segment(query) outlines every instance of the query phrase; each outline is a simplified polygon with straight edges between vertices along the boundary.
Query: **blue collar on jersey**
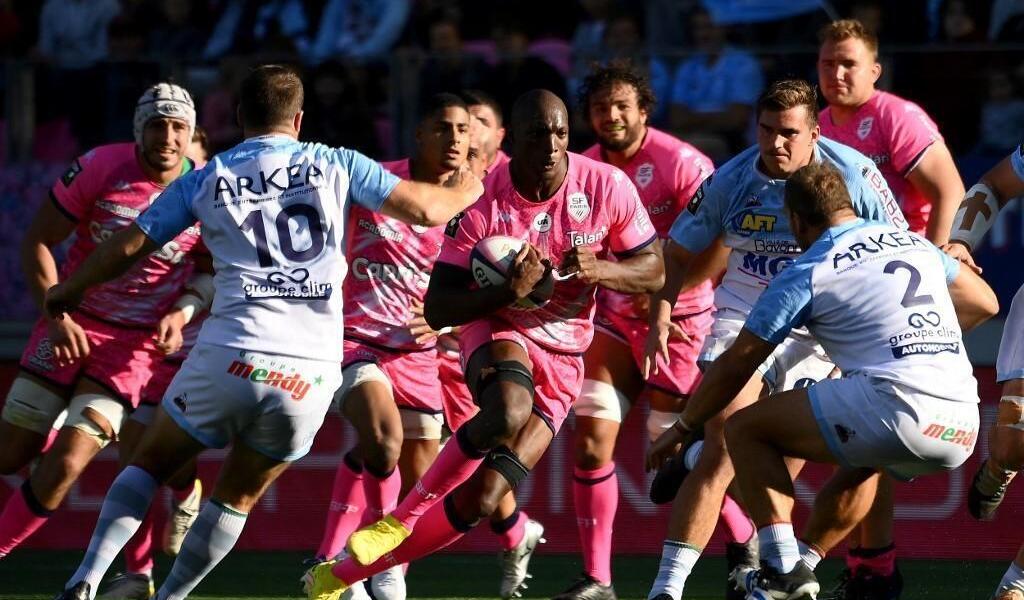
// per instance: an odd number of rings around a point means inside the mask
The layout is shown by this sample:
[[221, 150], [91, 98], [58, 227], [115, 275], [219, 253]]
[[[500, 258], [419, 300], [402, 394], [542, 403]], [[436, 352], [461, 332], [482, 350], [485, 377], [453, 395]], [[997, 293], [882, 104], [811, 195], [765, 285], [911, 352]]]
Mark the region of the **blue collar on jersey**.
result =
[[[761, 180], [766, 183], [774, 185], [784, 185], [786, 180], [773, 178], [764, 172], [759, 168], [760, 158], [761, 158], [760, 151], [754, 153], [752, 169], [756, 176]], [[822, 159], [819, 147], [817, 142], [814, 143], [812, 162], [815, 163], [820, 163]]]

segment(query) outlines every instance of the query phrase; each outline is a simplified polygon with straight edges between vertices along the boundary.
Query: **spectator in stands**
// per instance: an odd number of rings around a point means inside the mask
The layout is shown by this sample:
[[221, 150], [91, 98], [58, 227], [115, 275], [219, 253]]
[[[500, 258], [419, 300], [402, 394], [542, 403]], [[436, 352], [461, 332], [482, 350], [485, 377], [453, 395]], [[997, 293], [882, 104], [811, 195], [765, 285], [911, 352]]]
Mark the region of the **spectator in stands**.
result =
[[497, 16], [492, 31], [492, 36], [497, 46], [499, 58], [486, 89], [496, 98], [505, 114], [511, 114], [512, 103], [522, 94], [533, 89], [546, 89], [565, 99], [567, 95], [566, 81], [554, 67], [542, 59], [528, 54], [530, 39], [523, 22], [524, 16], [512, 14], [505, 14]]
[[752, 108], [763, 87], [763, 77], [760, 65], [752, 55], [727, 44], [725, 29], [712, 21], [709, 13], [701, 8], [692, 13], [689, 24], [697, 54], [681, 63], [675, 72], [671, 97], [671, 119], [673, 128], [679, 136], [695, 145], [718, 162], [734, 153], [746, 144], [746, 134], [751, 124]]
[[978, 7], [969, 5], [965, 0], [948, 0], [943, 4], [941, 13], [942, 19], [942, 40], [948, 42], [965, 43], [985, 42], [986, 38], [984, 29], [979, 23]]
[[249, 66], [245, 58], [229, 57], [220, 62], [220, 78], [215, 87], [204, 95], [200, 111], [202, 127], [206, 130], [213, 152], [217, 153], [234, 145], [241, 140], [242, 132], [237, 120], [237, 112], [238, 100], [235, 91], [239, 89], [241, 81], [248, 72]]
[[643, 44], [645, 30], [642, 19], [632, 10], [621, 9], [613, 12], [608, 20], [603, 40], [605, 50], [604, 61], [625, 59], [640, 67], [646, 73], [656, 99], [663, 100], [656, 104], [649, 116], [651, 124], [659, 124], [667, 120], [668, 110], [668, 100], [672, 84], [672, 78], [668, 67], [662, 59], [656, 56], [650, 56]]
[[75, 101], [68, 103], [63, 91], [93, 89], [103, 85], [105, 74], [101, 62], [108, 57], [109, 27], [121, 10], [118, 0], [46, 0], [42, 8], [39, 24], [38, 55], [52, 67], [45, 75], [41, 91], [44, 105], [41, 111], [43, 118], [67, 115], [73, 134], [80, 146], [91, 147], [99, 144], [103, 135], [102, 125], [95, 116], [103, 112], [103, 93], [76, 94]]
[[255, 53], [307, 53], [310, 48], [310, 23], [302, 0], [213, 0], [220, 5], [219, 16], [203, 52], [203, 57], [208, 60], [217, 59], [229, 54]]
[[1002, 69], [993, 69], [988, 72], [987, 79], [988, 97], [981, 110], [980, 136], [977, 152], [996, 157], [1001, 157], [1006, 154], [1024, 139], [1024, 102], [1015, 86], [1015, 82], [1009, 73]]
[[331, 60], [321, 64], [313, 71], [307, 89], [309, 93], [304, 106], [303, 130], [300, 134], [302, 141], [317, 141], [331, 146], [352, 148], [370, 156], [380, 156], [380, 147], [374, 126], [375, 118], [365, 95], [366, 86], [357, 84], [357, 73], [340, 62]]
[[429, 98], [438, 93], [455, 90], [480, 88], [486, 84], [491, 76], [491, 67], [478, 55], [466, 53], [464, 49], [458, 20], [450, 16], [440, 16], [429, 25], [428, 38], [430, 55], [420, 70], [419, 79], [419, 98]]
[[158, 58], [167, 58], [181, 60], [192, 60], [199, 57], [206, 41], [204, 34], [195, 17], [194, 3], [188, 0], [159, 0], [157, 21], [147, 40], [147, 51], [150, 56]]
[[611, 0], [581, 0], [580, 4], [585, 12], [585, 17], [577, 24], [571, 41], [572, 57], [572, 75], [574, 80], [581, 80], [589, 71], [592, 64], [601, 61], [605, 58], [605, 35], [612, 6]]
[[382, 58], [392, 47], [402, 33], [411, 11], [411, 0], [327, 0], [319, 21], [320, 25], [308, 57], [311, 62], [318, 63], [333, 57], [365, 60]]

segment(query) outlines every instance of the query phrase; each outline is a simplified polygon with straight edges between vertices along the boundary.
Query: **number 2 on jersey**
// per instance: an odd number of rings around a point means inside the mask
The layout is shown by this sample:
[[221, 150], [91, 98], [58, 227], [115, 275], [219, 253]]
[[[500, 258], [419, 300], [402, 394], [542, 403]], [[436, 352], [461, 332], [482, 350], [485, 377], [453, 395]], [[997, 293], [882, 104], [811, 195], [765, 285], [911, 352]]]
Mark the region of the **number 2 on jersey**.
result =
[[[295, 262], [306, 262], [318, 256], [323, 249], [325, 244], [323, 229], [319, 213], [316, 208], [307, 204], [294, 204], [282, 209], [275, 220], [275, 226], [281, 252], [287, 260]], [[271, 252], [262, 210], [258, 209], [249, 213], [238, 227], [244, 232], [252, 231], [255, 239], [257, 256], [260, 266], [265, 268], [277, 266]], [[296, 250], [291, 234], [291, 221], [297, 217], [303, 217], [307, 223], [311, 242], [309, 247], [302, 250]]]
[[917, 268], [904, 261], [896, 260], [886, 264], [883, 270], [884, 273], [892, 275], [899, 270], [905, 270], [909, 272], [910, 276], [907, 288], [901, 301], [902, 306], [908, 308], [928, 304], [934, 304], [934, 298], [928, 294], [917, 295], [917, 291], [921, 283], [921, 275]]

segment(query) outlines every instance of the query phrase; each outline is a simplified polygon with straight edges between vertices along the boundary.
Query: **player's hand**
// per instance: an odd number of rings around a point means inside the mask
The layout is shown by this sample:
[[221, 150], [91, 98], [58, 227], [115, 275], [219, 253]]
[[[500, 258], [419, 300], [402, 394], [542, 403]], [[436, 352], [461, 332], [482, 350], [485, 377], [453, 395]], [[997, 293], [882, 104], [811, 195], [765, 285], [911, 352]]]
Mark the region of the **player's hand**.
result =
[[416, 342], [422, 344], [438, 337], [439, 332], [430, 327], [423, 315], [424, 314], [423, 303], [414, 300], [410, 308], [410, 310], [414, 316], [405, 324], [409, 327], [410, 333], [414, 338]]
[[185, 314], [181, 309], [174, 309], [165, 315], [160, 321], [157, 326], [157, 332], [155, 337], [157, 347], [166, 357], [180, 350], [183, 344], [183, 329], [186, 323]]
[[47, 319], [48, 337], [51, 343], [54, 355], [54, 359], [58, 366], [64, 367], [88, 356], [90, 352], [90, 346], [83, 328], [72, 320], [70, 316], [65, 313], [56, 319], [52, 318]]
[[475, 201], [479, 196], [483, 194], [484, 188], [482, 181], [471, 171], [468, 165], [464, 163], [457, 169], [453, 171], [443, 183], [442, 185], [464, 193]]
[[538, 251], [532, 244], [525, 243], [516, 256], [509, 272], [509, 277], [506, 283], [515, 295], [517, 300], [523, 299], [529, 295], [546, 274], [547, 268]]
[[587, 284], [599, 284], [603, 279], [605, 262], [597, 258], [593, 250], [585, 246], [576, 246], [564, 253], [558, 271], [562, 275], [577, 273], [578, 279]]
[[645, 379], [654, 374], [658, 374], [660, 370], [658, 363], [659, 356], [667, 366], [670, 360], [668, 344], [670, 339], [675, 339], [686, 342], [692, 340], [679, 325], [672, 321], [660, 321], [650, 328], [645, 344], [643, 366], [643, 375]]
[[652, 444], [648, 450], [645, 459], [645, 470], [648, 472], [659, 469], [665, 462], [680, 451], [681, 447], [687, 436], [679, 429], [673, 426], [663, 432]]
[[973, 270], [977, 274], [981, 274], [982, 270], [975, 262], [968, 247], [963, 243], [952, 241], [941, 246], [941, 249], [948, 255], [964, 264]]

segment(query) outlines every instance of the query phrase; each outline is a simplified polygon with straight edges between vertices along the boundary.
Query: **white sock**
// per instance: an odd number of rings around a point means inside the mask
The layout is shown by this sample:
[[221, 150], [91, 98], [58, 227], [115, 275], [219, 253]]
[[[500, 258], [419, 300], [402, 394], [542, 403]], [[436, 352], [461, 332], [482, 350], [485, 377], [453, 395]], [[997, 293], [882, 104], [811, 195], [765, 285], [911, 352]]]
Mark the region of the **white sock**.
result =
[[814, 547], [808, 545], [803, 542], [798, 540], [798, 547], [800, 554], [800, 560], [806, 564], [811, 571], [815, 570], [817, 566], [823, 558]]
[[1013, 561], [1000, 582], [997, 592], [1005, 590], [1014, 589], [1024, 592], [1024, 568]]
[[685, 583], [700, 555], [700, 550], [682, 542], [666, 540], [663, 545], [663, 549], [658, 573], [648, 596], [649, 600], [661, 594], [668, 594], [675, 600], [681, 599]]
[[788, 573], [795, 567], [800, 559], [800, 553], [794, 531], [791, 523], [776, 523], [757, 530], [760, 547], [760, 557], [780, 573]]

